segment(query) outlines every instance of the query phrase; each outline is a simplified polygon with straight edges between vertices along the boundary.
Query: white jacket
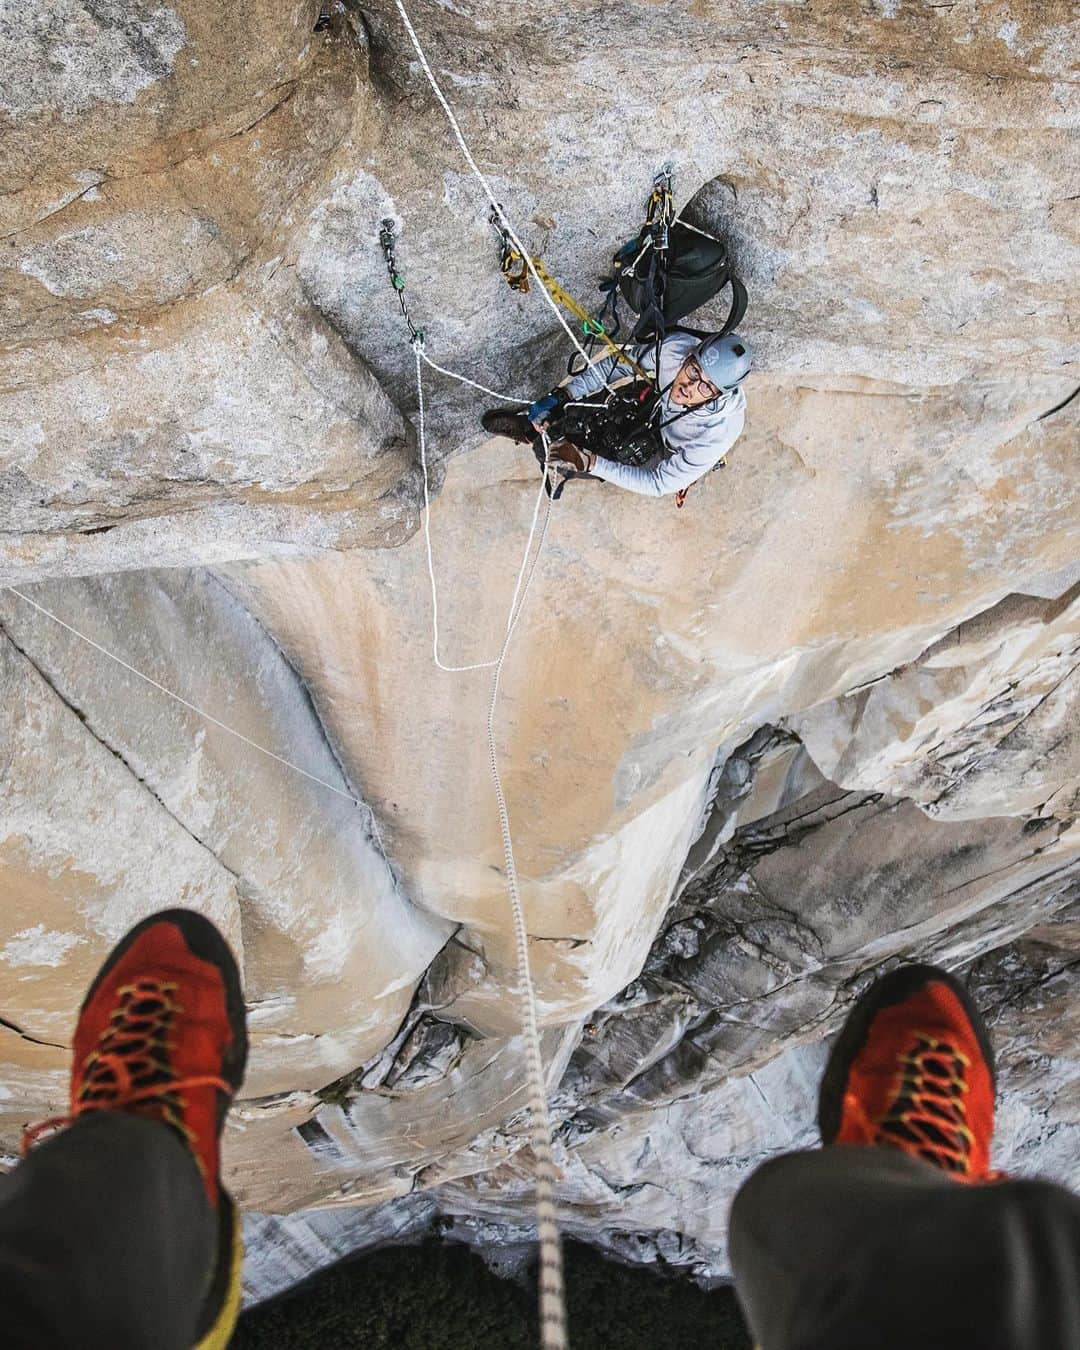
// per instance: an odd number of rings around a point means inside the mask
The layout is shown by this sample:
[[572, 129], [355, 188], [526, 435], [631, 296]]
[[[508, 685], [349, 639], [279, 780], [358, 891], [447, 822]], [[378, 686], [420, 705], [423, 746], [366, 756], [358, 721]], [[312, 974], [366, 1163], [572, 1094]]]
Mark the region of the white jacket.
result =
[[[642, 495], [661, 496], [685, 489], [715, 466], [735, 443], [743, 429], [746, 404], [745, 394], [738, 388], [722, 395], [718, 400], [688, 412], [671, 402], [670, 391], [662, 397], [658, 422], [677, 418], [661, 430], [661, 437], [670, 454], [658, 455], [641, 468], [625, 465], [597, 456], [592, 472], [599, 478]], [[632, 369], [613, 355], [571, 378], [567, 387], [573, 399], [580, 399], [604, 387], [607, 382], [634, 374]], [[670, 384], [686, 359], [701, 341], [691, 334], [676, 332], [667, 337], [661, 344], [658, 383], [660, 389]], [[654, 374], [655, 347], [649, 344], [633, 352], [634, 359], [650, 375]]]

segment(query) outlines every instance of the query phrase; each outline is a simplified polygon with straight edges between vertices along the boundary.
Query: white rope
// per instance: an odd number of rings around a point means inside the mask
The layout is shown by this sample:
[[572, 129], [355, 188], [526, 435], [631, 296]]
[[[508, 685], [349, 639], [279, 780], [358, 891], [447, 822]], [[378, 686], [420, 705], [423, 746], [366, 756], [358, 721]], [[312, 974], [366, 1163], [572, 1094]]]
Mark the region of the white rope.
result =
[[429, 358], [421, 345], [416, 347], [421, 359], [432, 369], [448, 377], [470, 386], [490, 396], [505, 402], [521, 404], [526, 406], [530, 405], [534, 400], [530, 398], [522, 398], [503, 394], [493, 390], [478, 382], [440, 366]]
[[[418, 409], [418, 436], [423, 486], [425, 547], [430, 586], [432, 613], [432, 656], [437, 668], [447, 673], [462, 673], [476, 670], [493, 669], [498, 665], [498, 659], [464, 665], [449, 665], [443, 662], [439, 654], [440, 638], [437, 582], [434, 565], [430, 518], [430, 494], [426, 436], [426, 421], [421, 368], [421, 362], [424, 358], [421, 343], [413, 342], [415, 360]], [[523, 604], [522, 584], [535, 536], [540, 504], [545, 492], [548, 472], [546, 468], [538, 491], [527, 544], [518, 573], [507, 622], [507, 630], [511, 631], [519, 611], [519, 595]]]
[[[501, 401], [523, 405], [531, 405], [533, 399], [507, 395], [491, 389], [467, 377], [443, 367], [430, 359], [421, 343], [418, 348], [421, 360], [432, 369], [443, 375], [469, 386]], [[616, 369], [611, 372], [621, 379], [633, 373], [630, 367], [623, 362], [623, 357], [616, 361]], [[615, 359], [612, 353], [604, 352], [590, 361], [590, 366], [598, 365], [609, 359]], [[569, 401], [562, 405], [565, 408], [596, 407], [593, 403], [577, 401]], [[620, 361], [624, 374], [618, 375]], [[488, 662], [488, 667], [493, 666], [495, 662]], [[606, 383], [603, 387], [611, 388]]]
[[[556, 1170], [552, 1145], [552, 1129], [547, 1103], [534, 988], [531, 975], [527, 931], [517, 875], [509, 815], [498, 765], [495, 727], [502, 670], [525, 597], [507, 630], [493, 676], [487, 723], [487, 737], [491, 772], [496, 795], [507, 882], [513, 918], [519, 981], [518, 990], [520, 1015], [525, 1036], [528, 1096], [531, 1120], [531, 1142], [535, 1163], [535, 1204], [540, 1256], [539, 1299], [541, 1342], [545, 1350], [566, 1350], [567, 1342], [561, 1247], [555, 1196]], [[550, 499], [536, 558], [541, 554], [551, 513]]]
[[374, 814], [370, 805], [349, 792], [295, 764], [228, 725], [138, 669], [65, 621], [48, 609], [15, 588], [7, 587], [9, 592], [122, 668], [181, 705], [202, 719], [239, 740], [248, 746], [296, 773], [345, 798], [366, 811], [375, 825]]
[[[393, 870], [373, 807], [347, 790], [305, 769], [250, 738], [143, 672], [14, 587], [7, 587], [8, 592], [129, 673], [182, 706], [207, 723], [225, 732], [250, 748], [306, 779], [349, 801], [363, 811], [367, 817], [372, 837], [383, 861], [393, 877]], [[412, 931], [415, 935], [416, 927], [411, 914], [411, 907], [407, 906], [405, 911]]]
[[535, 1206], [540, 1256], [539, 1303], [542, 1347], [546, 1350], [567, 1350], [561, 1249], [554, 1189], [556, 1177], [535, 997], [528, 951], [528, 936], [521, 899], [508, 810], [499, 770], [495, 730], [502, 670], [545, 543], [552, 510], [550, 495], [538, 545], [533, 552], [540, 506], [549, 480], [548, 439], [542, 431], [545, 459], [540, 488], [535, 501], [529, 533], [510, 606], [500, 653], [495, 660], [463, 666], [447, 666], [439, 658], [438, 599], [430, 530], [430, 503], [422, 372], [422, 341], [414, 341], [418, 412], [418, 436], [423, 480], [425, 541], [431, 593], [433, 626], [432, 655], [438, 669], [453, 673], [484, 669], [494, 669], [487, 721], [487, 739], [490, 768], [495, 791], [514, 932], [518, 980], [519, 1013], [525, 1042], [527, 1097], [531, 1123], [530, 1138], [535, 1164]]
[[[374, 809], [369, 803], [331, 782], [305, 769], [250, 738], [143, 672], [16, 588], [8, 586], [8, 591], [36, 611], [129, 673], [182, 706], [207, 723], [235, 738], [250, 748], [306, 779], [349, 801], [367, 815], [371, 836], [391, 878], [395, 877]], [[412, 912], [413, 906], [404, 898], [403, 911], [412, 937], [418, 940], [422, 938]]]
[[714, 242], [718, 243], [723, 242], [714, 235], [692, 224], [683, 218], [682, 214], [692, 202], [689, 199], [680, 211], [674, 218], [672, 224], [679, 223], [691, 231]]
[[[495, 665], [488, 719], [488, 745], [500, 822], [517, 951], [521, 1016], [526, 1045], [527, 1088], [532, 1126], [531, 1138], [536, 1167], [535, 1203], [540, 1251], [540, 1327], [543, 1350], [567, 1350], [561, 1247], [554, 1198], [555, 1172], [535, 1000], [529, 961], [527, 932], [520, 897], [508, 813], [499, 773], [495, 737], [495, 723], [502, 669], [528, 587], [527, 581], [515, 613], [513, 603], [502, 647]], [[565, 319], [469, 149], [455, 115], [435, 77], [402, 1], [394, 1], [429, 84], [446, 116], [462, 154], [483, 189], [498, 219], [523, 259], [559, 323], [588, 365], [591, 359]], [[434, 572], [428, 552], [434, 611], [435, 599]], [[545, 484], [549, 471], [545, 434]], [[420, 360], [417, 356], [417, 373], [420, 380]], [[425, 505], [428, 505], [425, 473]], [[550, 502], [544, 533], [550, 516]]]
[[401, 0], [395, 0], [396, 6], [430, 86], [446, 116], [463, 156], [482, 187], [493, 209], [528, 268], [557, 319], [576, 349], [588, 363], [590, 357], [569, 325], [539, 274], [528, 251], [519, 238], [510, 221], [469, 149], [456, 117], [435, 76]]

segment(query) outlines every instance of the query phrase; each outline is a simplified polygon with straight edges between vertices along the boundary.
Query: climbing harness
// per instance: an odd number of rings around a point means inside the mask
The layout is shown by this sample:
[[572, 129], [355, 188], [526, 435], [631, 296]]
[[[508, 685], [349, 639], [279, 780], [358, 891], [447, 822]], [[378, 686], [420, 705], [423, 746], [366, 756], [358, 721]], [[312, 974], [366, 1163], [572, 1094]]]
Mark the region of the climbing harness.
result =
[[[551, 422], [548, 431], [553, 442], [566, 441], [583, 450], [621, 464], [639, 467], [668, 452], [662, 431], [683, 418], [713, 407], [715, 402], [684, 408], [664, 418], [665, 397], [674, 383], [674, 379], [658, 390], [652, 378], [619, 385], [612, 392], [595, 394], [580, 401], [569, 401]], [[556, 491], [556, 499], [569, 479], [579, 478], [600, 481], [595, 474], [562, 469], [565, 478]], [[674, 494], [676, 508], [681, 510], [689, 492], [700, 479]], [[720, 459], [710, 472], [726, 466], [726, 457]]]

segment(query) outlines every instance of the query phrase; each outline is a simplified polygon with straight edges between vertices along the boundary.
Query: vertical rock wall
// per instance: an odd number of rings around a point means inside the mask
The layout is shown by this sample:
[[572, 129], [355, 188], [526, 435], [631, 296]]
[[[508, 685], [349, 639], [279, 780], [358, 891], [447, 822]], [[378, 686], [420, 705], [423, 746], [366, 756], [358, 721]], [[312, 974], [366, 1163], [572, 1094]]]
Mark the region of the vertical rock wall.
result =
[[[686, 218], [726, 236], [753, 298], [745, 327], [757, 354], [745, 437], [681, 510], [601, 486], [572, 487], [555, 509], [504, 680], [498, 730], [541, 1008], [569, 1227], [622, 1254], [723, 1274], [725, 1206], [740, 1178], [769, 1151], [805, 1144], [824, 1041], [863, 982], [885, 963], [912, 954], [968, 969], [1003, 1042], [1002, 1158], [1070, 1179], [1078, 1110], [1071, 1075], [1076, 864], [1077, 495], [1075, 17], [1067, 3], [597, 3], [514, 7], [415, 0], [414, 18], [479, 160], [530, 246], [588, 304], [614, 247], [633, 231], [654, 171], [670, 160]], [[0, 19], [0, 579], [183, 699], [171, 699], [11, 592], [0, 592], [0, 1034], [9, 1052], [0, 1138], [11, 1155], [23, 1122], [62, 1107], [67, 1044], [81, 988], [119, 931], [161, 904], [188, 903], [214, 916], [242, 955], [255, 1054], [227, 1141], [230, 1182], [253, 1216], [250, 1290], [262, 1295], [337, 1252], [439, 1221], [482, 1243], [527, 1233], [522, 1064], [504, 876], [483, 737], [489, 674], [437, 671], [421, 498], [414, 363], [375, 239], [381, 218], [397, 220], [409, 301], [434, 359], [499, 390], [530, 398], [562, 375], [566, 343], [539, 297], [505, 290], [484, 198], [462, 163], [390, 4], [96, 5], [66, 1]], [[537, 499], [532, 456], [479, 433], [480, 394], [425, 372], [432, 544], [445, 663], [484, 662], [496, 653]], [[723, 296], [694, 318], [706, 326], [726, 313]]]

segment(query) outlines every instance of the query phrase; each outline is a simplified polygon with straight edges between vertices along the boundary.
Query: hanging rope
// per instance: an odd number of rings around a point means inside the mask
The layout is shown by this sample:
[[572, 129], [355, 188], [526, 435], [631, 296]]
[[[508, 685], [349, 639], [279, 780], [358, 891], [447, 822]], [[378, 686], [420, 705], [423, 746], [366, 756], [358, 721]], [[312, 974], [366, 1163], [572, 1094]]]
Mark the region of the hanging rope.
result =
[[[543, 533], [520, 598], [515, 590], [500, 652], [495, 662], [487, 724], [488, 751], [497, 806], [516, 945], [519, 1007], [526, 1048], [526, 1079], [531, 1125], [530, 1140], [535, 1161], [535, 1201], [540, 1257], [539, 1303], [542, 1350], [566, 1350], [567, 1344], [561, 1249], [554, 1190], [556, 1177], [534, 987], [532, 983], [526, 926], [514, 854], [510, 820], [499, 771], [495, 730], [502, 671], [546, 535], [551, 509], [550, 497]], [[483, 189], [508, 241], [517, 251], [573, 345], [587, 362], [590, 357], [563, 317], [556, 302], [478, 166], [466, 142], [455, 115], [437, 81], [401, 0], [394, 1], [428, 82], [449, 123], [464, 158]], [[425, 465], [425, 520], [429, 515], [426, 463], [426, 438], [422, 410], [421, 350], [424, 338], [411, 332], [416, 360], [422, 461]], [[435, 577], [429, 545], [428, 555], [434, 616], [437, 606]], [[549, 449], [546, 436], [543, 486], [548, 485]], [[435, 660], [439, 664], [437, 631], [433, 636]]]
[[[525, 1038], [535, 1186], [534, 1202], [537, 1221], [540, 1260], [539, 1291], [541, 1342], [545, 1350], [567, 1350], [565, 1301], [560, 1236], [555, 1198], [556, 1170], [552, 1145], [552, 1129], [547, 1103], [534, 988], [531, 975], [527, 930], [518, 881], [508, 809], [499, 772], [495, 728], [502, 671], [518, 616], [509, 624], [495, 668], [487, 720], [487, 737], [491, 771], [496, 795], [508, 890], [513, 914], [519, 982], [519, 1007]], [[549, 498], [544, 533], [550, 518], [552, 502]], [[537, 557], [545, 542], [542, 534]]]
[[422, 375], [422, 340], [413, 339], [419, 416], [417, 420], [424, 495], [424, 526], [432, 605], [433, 628], [432, 653], [437, 668], [454, 673], [484, 669], [494, 669], [487, 719], [489, 765], [494, 786], [514, 932], [518, 980], [519, 1013], [525, 1042], [527, 1095], [530, 1115], [530, 1142], [534, 1157], [535, 1205], [540, 1255], [539, 1301], [543, 1350], [566, 1350], [566, 1336], [561, 1253], [554, 1188], [556, 1177], [534, 989], [530, 966], [527, 931], [515, 859], [509, 814], [499, 770], [496, 736], [496, 720], [503, 667], [545, 543], [552, 510], [552, 500], [549, 494], [539, 542], [533, 553], [539, 511], [549, 478], [548, 443], [544, 434], [545, 462], [527, 541], [510, 606], [501, 648], [496, 660], [463, 666], [447, 666], [439, 657], [438, 596], [431, 541], [425, 410]]
[[[495, 668], [498, 659], [465, 665], [447, 665], [439, 655], [440, 642], [438, 592], [434, 565], [430, 521], [430, 478], [427, 454], [426, 419], [421, 363], [448, 377], [503, 401], [526, 405], [531, 401], [501, 394], [476, 381], [440, 366], [426, 355], [423, 333], [413, 322], [406, 293], [405, 277], [397, 270], [395, 252], [396, 235], [393, 220], [385, 219], [380, 227], [379, 240], [386, 261], [389, 277], [408, 327], [415, 361], [418, 411], [418, 435], [423, 487], [423, 526], [432, 605], [432, 655], [437, 668], [449, 674]], [[507, 624], [514, 622], [523, 580], [534, 540], [541, 498], [545, 492], [549, 473], [546, 462], [526, 548], [518, 574]], [[548, 440], [543, 432], [545, 447]]]
[[467, 163], [480, 184], [493, 210], [514, 246], [525, 261], [529, 272], [536, 281], [560, 325], [580, 354], [588, 361], [588, 355], [575, 334], [563, 317], [557, 304], [549, 293], [534, 264], [469, 149], [456, 117], [434, 75], [429, 62], [401, 0], [395, 0], [396, 7], [415, 50], [422, 69], [435, 96], [446, 116], [459, 147]]
[[592, 314], [550, 274], [540, 257], [523, 258], [512, 245], [509, 236], [494, 210], [489, 221], [500, 236], [500, 269], [512, 290], [528, 294], [530, 268], [555, 302], [570, 313], [580, 322], [585, 341], [577, 350], [585, 357], [585, 370], [605, 357], [592, 355], [598, 342], [607, 354], [618, 358], [641, 378], [649, 378], [644, 370], [614, 340], [615, 329], [609, 331], [604, 319], [605, 312], [611, 309], [616, 322], [614, 289], [598, 314]]
[[422, 343], [418, 347], [421, 360], [433, 370], [501, 401], [527, 406], [534, 401], [530, 398], [525, 398], [507, 395], [491, 389], [475, 380], [451, 371], [437, 364], [427, 356]]
[[[140, 670], [16, 588], [7, 587], [9, 593], [130, 674], [175, 702], [208, 724], [228, 734], [250, 748], [281, 766], [347, 800], [364, 812], [368, 820], [371, 837], [390, 875], [394, 874], [374, 810], [370, 804], [357, 797], [351, 792], [311, 772], [255, 741]], [[417, 927], [412, 915], [412, 905], [406, 904], [404, 911], [412, 936], [417, 936]]]
[[[415, 356], [418, 409], [418, 436], [422, 474], [424, 509], [424, 531], [431, 596], [432, 614], [432, 650], [433, 660], [438, 669], [448, 673], [463, 673], [468, 671], [497, 668], [499, 659], [458, 666], [445, 664], [439, 654], [440, 639], [438, 597], [430, 523], [430, 493], [426, 438], [426, 421], [421, 366], [423, 355], [422, 342], [415, 339], [412, 344]], [[540, 505], [545, 495], [548, 472], [546, 464], [536, 501], [526, 547], [518, 573], [507, 622], [507, 631], [511, 632], [521, 608], [526, 595], [522, 591], [522, 584], [535, 536]], [[529, 571], [529, 582], [533, 574]]]
[[369, 814], [372, 824], [378, 830], [372, 808], [353, 794], [306, 770], [243, 734], [144, 673], [14, 587], [7, 587], [8, 592], [131, 674], [176, 702], [206, 722], [236, 738], [252, 749], [294, 772], [361, 807]]
[[614, 356], [625, 366], [632, 369], [639, 378], [651, 381], [651, 377], [625, 350], [626, 344], [620, 347], [613, 339], [602, 322], [594, 317], [549, 274], [540, 260], [534, 260], [537, 272], [557, 300], [581, 322], [588, 341], [590, 352], [588, 359], [590, 364], [604, 357], [592, 358], [591, 348], [597, 341], [601, 344], [609, 356]]

